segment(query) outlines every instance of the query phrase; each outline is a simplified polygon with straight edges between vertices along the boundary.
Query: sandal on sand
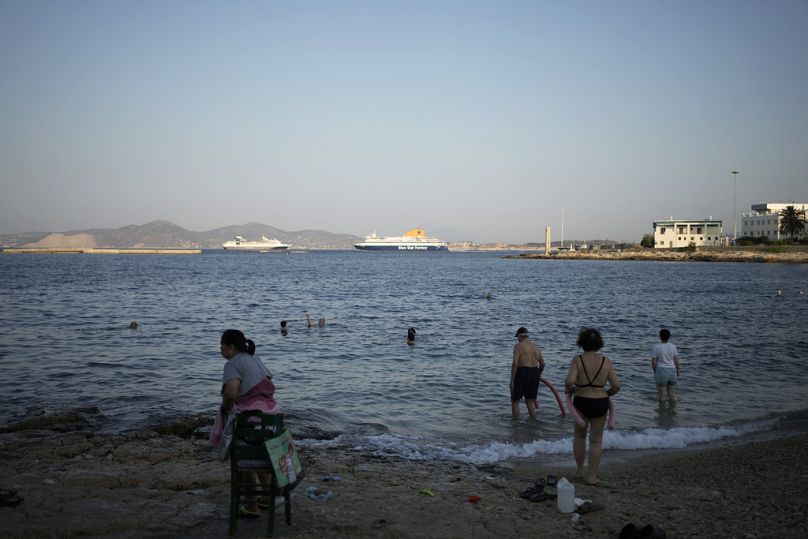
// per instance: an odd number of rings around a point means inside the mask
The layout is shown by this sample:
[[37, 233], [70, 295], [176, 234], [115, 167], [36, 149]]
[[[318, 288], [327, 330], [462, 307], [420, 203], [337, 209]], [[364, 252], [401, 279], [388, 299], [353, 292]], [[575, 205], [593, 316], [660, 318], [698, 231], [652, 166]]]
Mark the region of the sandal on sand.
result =
[[542, 488], [548, 484], [547, 480], [544, 478], [539, 478], [534, 483], [537, 488]]
[[239, 507], [238, 516], [240, 518], [260, 518], [260, 511], [258, 510], [254, 511], [250, 511], [244, 504]]
[[550, 495], [542, 491], [541, 492], [537, 492], [528, 498], [527, 499], [532, 502], [542, 502], [547, 500], [550, 499]]
[[543, 492], [543, 487], [533, 486], [527, 488], [520, 492], [519, 496], [524, 499], [530, 499], [534, 495]]
[[557, 477], [551, 474], [547, 476], [546, 480], [546, 484], [549, 486], [556, 486], [558, 481]]

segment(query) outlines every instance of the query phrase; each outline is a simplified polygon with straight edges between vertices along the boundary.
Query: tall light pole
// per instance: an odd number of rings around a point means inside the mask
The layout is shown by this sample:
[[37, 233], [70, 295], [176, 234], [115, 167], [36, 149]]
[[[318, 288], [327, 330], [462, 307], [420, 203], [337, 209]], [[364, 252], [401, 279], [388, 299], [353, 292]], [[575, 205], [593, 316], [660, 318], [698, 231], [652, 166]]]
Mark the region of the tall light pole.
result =
[[737, 238], [736, 217], [737, 213], [736, 206], [736, 181], [737, 175], [740, 171], [734, 170], [730, 172], [733, 176], [733, 245]]

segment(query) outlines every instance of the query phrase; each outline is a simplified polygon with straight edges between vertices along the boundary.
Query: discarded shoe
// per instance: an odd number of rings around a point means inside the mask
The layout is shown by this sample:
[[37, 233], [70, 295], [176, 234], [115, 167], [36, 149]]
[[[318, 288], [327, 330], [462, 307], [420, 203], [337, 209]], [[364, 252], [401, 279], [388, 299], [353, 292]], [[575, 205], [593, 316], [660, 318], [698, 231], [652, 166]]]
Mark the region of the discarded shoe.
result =
[[0, 506], [12, 507], [17, 505], [23, 501], [23, 498], [19, 497], [16, 491], [7, 489], [0, 489]]
[[542, 502], [547, 500], [550, 499], [550, 495], [545, 492], [541, 491], [537, 492], [528, 498], [527, 499], [532, 502]]
[[241, 505], [239, 508], [238, 515], [239, 518], [260, 518], [260, 510], [251, 511], [247, 509], [245, 505]]
[[546, 484], [549, 486], [553, 486], [553, 487], [557, 485], [558, 481], [557, 477], [551, 474], [547, 476], [546, 480]]
[[536, 485], [537, 486], [531, 486], [520, 492], [520, 497], [524, 499], [530, 499], [534, 495], [543, 492], [544, 488], [545, 487]]
[[534, 483], [537, 488], [540, 487], [542, 488], [547, 485], [547, 481], [545, 478], [541, 478], [537, 480]]
[[639, 537], [639, 531], [633, 523], [627, 523], [622, 529], [619, 534], [619, 539], [634, 539]]

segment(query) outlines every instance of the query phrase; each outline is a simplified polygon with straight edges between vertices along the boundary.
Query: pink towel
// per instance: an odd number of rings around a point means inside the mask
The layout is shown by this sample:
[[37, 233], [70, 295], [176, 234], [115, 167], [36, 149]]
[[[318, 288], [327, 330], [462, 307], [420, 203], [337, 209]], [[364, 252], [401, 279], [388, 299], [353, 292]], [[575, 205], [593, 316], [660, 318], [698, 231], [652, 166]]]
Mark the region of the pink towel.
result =
[[280, 413], [280, 409], [274, 398], [275, 387], [270, 378], [264, 378], [262, 381], [251, 389], [244, 395], [238, 398], [228, 416], [224, 417], [222, 413], [217, 413], [209, 436], [209, 440], [212, 445], [218, 447], [222, 440], [224, 430], [230, 416], [246, 410], [259, 410], [268, 414], [276, 414]]

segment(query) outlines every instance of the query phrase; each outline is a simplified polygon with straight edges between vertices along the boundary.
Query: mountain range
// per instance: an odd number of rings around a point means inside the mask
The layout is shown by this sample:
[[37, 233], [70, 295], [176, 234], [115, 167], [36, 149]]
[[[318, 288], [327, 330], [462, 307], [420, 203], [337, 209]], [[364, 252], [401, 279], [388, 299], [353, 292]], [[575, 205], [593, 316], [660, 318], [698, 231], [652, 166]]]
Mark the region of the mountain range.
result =
[[7, 247], [52, 247], [143, 248], [185, 248], [208, 249], [221, 248], [221, 244], [239, 235], [251, 240], [257, 240], [264, 236], [277, 239], [293, 248], [312, 249], [353, 249], [353, 245], [363, 238], [347, 234], [337, 234], [321, 230], [285, 231], [265, 224], [252, 222], [242, 225], [232, 225], [201, 232], [187, 230], [170, 222], [158, 220], [141, 225], [130, 225], [115, 229], [96, 229], [74, 230], [62, 232], [28, 232], [17, 234], [0, 235], [0, 245]]

